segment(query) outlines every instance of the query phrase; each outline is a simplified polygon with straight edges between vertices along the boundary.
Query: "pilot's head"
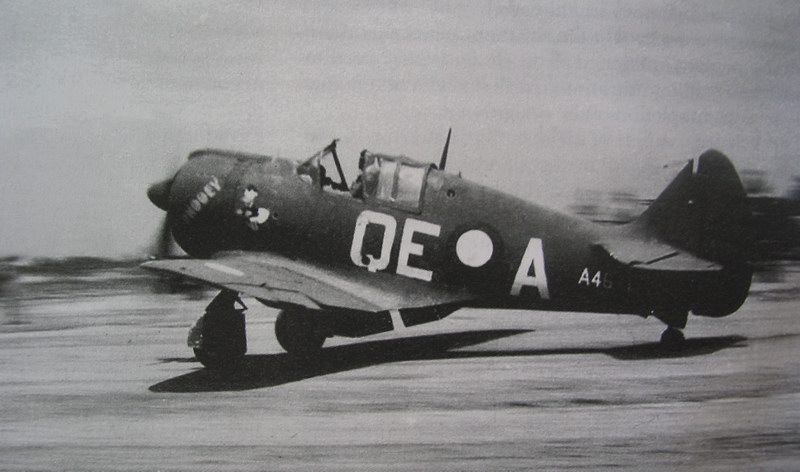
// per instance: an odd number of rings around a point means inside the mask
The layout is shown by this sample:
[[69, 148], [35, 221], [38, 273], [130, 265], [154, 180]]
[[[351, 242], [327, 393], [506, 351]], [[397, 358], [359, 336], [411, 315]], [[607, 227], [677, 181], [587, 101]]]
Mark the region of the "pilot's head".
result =
[[366, 149], [365, 149], [361, 151], [358, 163], [358, 168], [359, 170], [363, 170], [365, 162], [365, 159], [367, 151]]

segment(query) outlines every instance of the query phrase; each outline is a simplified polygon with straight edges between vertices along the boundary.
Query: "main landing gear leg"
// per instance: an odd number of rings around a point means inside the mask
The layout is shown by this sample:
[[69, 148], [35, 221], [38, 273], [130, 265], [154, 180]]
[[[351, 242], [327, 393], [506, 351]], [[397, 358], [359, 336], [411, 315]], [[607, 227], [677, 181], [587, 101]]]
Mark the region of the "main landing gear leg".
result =
[[190, 330], [188, 340], [189, 347], [193, 348], [197, 360], [205, 367], [211, 369], [229, 369], [235, 367], [243, 358], [247, 350], [244, 312], [246, 307], [239, 298], [237, 293], [227, 290], [222, 290], [212, 301], [208, 306], [205, 313]]
[[667, 327], [662, 334], [660, 340], [661, 344], [666, 347], [673, 348], [679, 347], [684, 343], [685, 339], [682, 329], [686, 326], [688, 315], [688, 311], [682, 310], [674, 310], [670, 311], [658, 312], [652, 314], [667, 325]]

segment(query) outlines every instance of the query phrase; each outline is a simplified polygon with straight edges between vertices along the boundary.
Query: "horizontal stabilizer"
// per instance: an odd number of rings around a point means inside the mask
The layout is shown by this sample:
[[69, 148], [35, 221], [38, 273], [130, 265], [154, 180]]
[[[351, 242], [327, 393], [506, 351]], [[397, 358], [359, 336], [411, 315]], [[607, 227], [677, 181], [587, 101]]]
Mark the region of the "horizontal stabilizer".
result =
[[642, 240], [622, 238], [603, 241], [593, 246], [596, 250], [601, 251], [609, 257], [622, 264], [635, 269], [654, 271], [673, 271], [700, 272], [717, 271], [722, 269], [721, 265], [698, 257], [665, 243], [654, 240]]

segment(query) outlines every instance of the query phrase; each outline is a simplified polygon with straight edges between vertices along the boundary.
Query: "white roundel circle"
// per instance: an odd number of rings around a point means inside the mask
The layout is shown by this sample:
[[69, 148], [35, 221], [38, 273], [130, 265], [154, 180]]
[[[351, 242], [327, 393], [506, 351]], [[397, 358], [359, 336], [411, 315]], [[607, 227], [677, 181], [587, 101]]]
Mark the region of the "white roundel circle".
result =
[[456, 252], [459, 259], [464, 265], [477, 268], [483, 266], [492, 258], [494, 246], [491, 239], [486, 233], [480, 230], [474, 229], [463, 233], [459, 238], [456, 245]]

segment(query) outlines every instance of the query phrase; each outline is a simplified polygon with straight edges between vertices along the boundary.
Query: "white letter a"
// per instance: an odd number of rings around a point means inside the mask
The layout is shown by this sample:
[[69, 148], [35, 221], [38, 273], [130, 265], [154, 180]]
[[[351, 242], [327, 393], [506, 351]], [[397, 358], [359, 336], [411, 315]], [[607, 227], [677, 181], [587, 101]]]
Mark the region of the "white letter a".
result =
[[[537, 238], [531, 238], [528, 244], [517, 271], [510, 293], [515, 296], [519, 296], [523, 286], [529, 286], [536, 287], [542, 299], [549, 299], [549, 293], [544, 260], [542, 240]], [[531, 265], [534, 270], [534, 275], [530, 275]]]

